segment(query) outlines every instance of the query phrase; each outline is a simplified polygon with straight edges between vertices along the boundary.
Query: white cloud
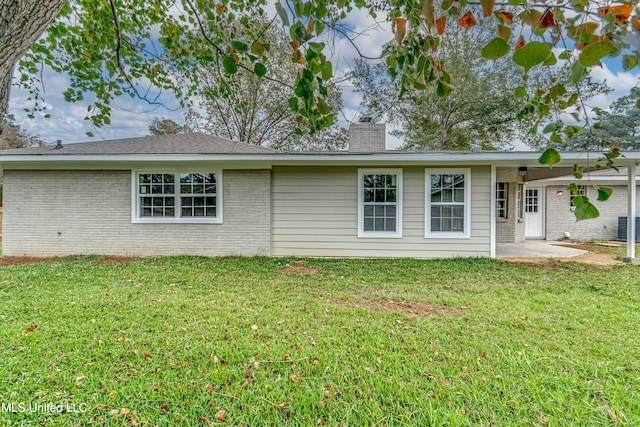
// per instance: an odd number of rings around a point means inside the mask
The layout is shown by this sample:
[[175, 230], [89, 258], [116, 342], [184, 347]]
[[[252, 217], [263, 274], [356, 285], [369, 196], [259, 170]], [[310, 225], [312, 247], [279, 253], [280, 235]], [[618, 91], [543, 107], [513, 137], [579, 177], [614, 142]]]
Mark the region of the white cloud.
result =
[[588, 101], [590, 106], [608, 109], [612, 102], [623, 96], [629, 95], [632, 88], [640, 84], [640, 75], [629, 72], [623, 71], [614, 72], [605, 63], [600, 67], [596, 67], [592, 70], [591, 75], [594, 81], [599, 82], [606, 83], [608, 87], [613, 90], [608, 93], [599, 95]]
[[[181, 112], [169, 110], [127, 97], [116, 98], [112, 103], [111, 124], [97, 129], [90, 121], [85, 120], [92, 98], [74, 103], [65, 102], [63, 93], [69, 86], [69, 80], [64, 76], [56, 73], [46, 68], [42, 75], [45, 101], [44, 106], [44, 111], [34, 113], [35, 119], [28, 118], [29, 113], [25, 109], [33, 108], [33, 101], [29, 100], [29, 91], [18, 87], [12, 87], [9, 103], [9, 113], [14, 115], [16, 122], [25, 130], [34, 135], [38, 135], [46, 141], [52, 143], [59, 139], [66, 143], [123, 138], [148, 135], [148, 127], [155, 116], [170, 117], [177, 121], [182, 121]], [[171, 105], [177, 105], [175, 98], [166, 92], [164, 101]], [[94, 133], [94, 137], [87, 136], [88, 132]], [[44, 118], [47, 113], [50, 118]]]

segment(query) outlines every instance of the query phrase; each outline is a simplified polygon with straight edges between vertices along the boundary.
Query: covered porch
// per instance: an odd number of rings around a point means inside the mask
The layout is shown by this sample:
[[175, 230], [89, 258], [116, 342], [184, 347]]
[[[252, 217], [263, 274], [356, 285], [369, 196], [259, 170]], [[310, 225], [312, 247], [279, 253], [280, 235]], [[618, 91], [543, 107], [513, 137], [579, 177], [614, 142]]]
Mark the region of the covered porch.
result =
[[[566, 189], [567, 182], [562, 181], [555, 197], [548, 196], [546, 185], [552, 180], [563, 177], [567, 180], [586, 187], [594, 187], [588, 195], [591, 201], [595, 201], [597, 197], [597, 184], [589, 178], [587, 172], [597, 171], [596, 162], [598, 155], [583, 153], [563, 153], [562, 162], [552, 168], [541, 165], [535, 161], [520, 162], [512, 165], [497, 165], [492, 168], [495, 191], [493, 195], [493, 233], [494, 247], [492, 251], [494, 257], [515, 256], [568, 257], [581, 255], [578, 250], [549, 244], [553, 240], [568, 236], [547, 233], [547, 218], [555, 219], [559, 218], [558, 202], [560, 196], [564, 196], [562, 207], [569, 212], [572, 197]], [[617, 190], [615, 204], [617, 215], [633, 218], [638, 217], [636, 187], [637, 189], [637, 159], [616, 159], [616, 166], [626, 168], [625, 174], [617, 176], [619, 185]], [[636, 233], [636, 221], [631, 220], [626, 228], [626, 262], [637, 263], [635, 239]], [[585, 177], [581, 180], [573, 179], [574, 164], [585, 171]], [[607, 216], [607, 201], [597, 203], [602, 216]], [[570, 220], [572, 228], [581, 227], [576, 224], [575, 218], [572, 214]]]

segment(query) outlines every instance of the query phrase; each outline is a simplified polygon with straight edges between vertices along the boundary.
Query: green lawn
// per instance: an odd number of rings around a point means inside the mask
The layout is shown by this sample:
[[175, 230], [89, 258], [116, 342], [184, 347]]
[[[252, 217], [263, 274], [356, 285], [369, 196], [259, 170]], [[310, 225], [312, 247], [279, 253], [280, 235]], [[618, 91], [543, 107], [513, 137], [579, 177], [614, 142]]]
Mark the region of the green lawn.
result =
[[[62, 259], [44, 263], [0, 268], [0, 380], [0, 425], [212, 425], [412, 425], [559, 426], [640, 425], [640, 268], [627, 265], [608, 270], [567, 263], [532, 268], [489, 259], [420, 260], [352, 260], [176, 257], [147, 259], [121, 264], [96, 264], [97, 257]], [[381, 310], [386, 300], [422, 303], [426, 316], [414, 316], [398, 310]], [[45, 412], [43, 407], [65, 404], [79, 412]], [[314, 275], [283, 274], [292, 267]], [[17, 411], [22, 404], [26, 412], [7, 412], [12, 402]]]

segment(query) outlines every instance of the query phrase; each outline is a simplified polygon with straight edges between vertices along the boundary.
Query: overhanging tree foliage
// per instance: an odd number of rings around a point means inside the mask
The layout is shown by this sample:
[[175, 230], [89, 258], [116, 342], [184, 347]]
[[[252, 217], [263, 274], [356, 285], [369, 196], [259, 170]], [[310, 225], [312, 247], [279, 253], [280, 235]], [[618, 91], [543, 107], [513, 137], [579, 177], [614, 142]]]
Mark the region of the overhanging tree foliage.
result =
[[[333, 78], [333, 70], [321, 38], [327, 33], [346, 34], [341, 21], [352, 9], [363, 9], [390, 22], [394, 30], [395, 42], [383, 54], [391, 76], [399, 80], [401, 94], [409, 87], [424, 89], [434, 87], [438, 96], [447, 97], [454, 89], [447, 65], [438, 55], [439, 44], [447, 37], [446, 22], [452, 20], [465, 29], [477, 24], [474, 7], [481, 6], [483, 15], [493, 21], [496, 36], [481, 49], [481, 54], [490, 61], [505, 57], [521, 67], [521, 83], [514, 91], [516, 96], [526, 90], [527, 78], [532, 69], [553, 67], [559, 60], [566, 61], [573, 71], [570, 85], [560, 83], [534, 94], [521, 115], [545, 117], [551, 112], [568, 112], [588, 121], [577, 85], [606, 57], [617, 57], [626, 69], [637, 69], [639, 57], [640, 19], [637, 0], [623, 2], [578, 0], [548, 2], [512, 0], [497, 4], [492, 0], [469, 1], [403, 0], [384, 2], [361, 0], [338, 0], [316, 1], [291, 0], [276, 3], [277, 17], [289, 32], [292, 61], [300, 66], [291, 93], [291, 108], [315, 130], [329, 126], [333, 117], [326, 83]], [[161, 102], [163, 92], [170, 91], [185, 105], [198, 89], [197, 70], [204, 65], [219, 67], [229, 77], [244, 68], [263, 78], [272, 78], [273, 72], [266, 67], [264, 58], [270, 54], [269, 46], [262, 42], [262, 31], [240, 30], [233, 23], [251, 16], [266, 17], [266, 0], [224, 0], [218, 3], [192, 0], [70, 0], [64, 3], [59, 0], [20, 0], [16, 2], [4, 2], [0, 8], [0, 115], [4, 114], [8, 93], [8, 74], [14, 62], [46, 27], [52, 15], [60, 13], [41, 40], [35, 44], [19, 66], [18, 79], [38, 96], [38, 75], [43, 66], [68, 75], [73, 86], [65, 95], [69, 102], [89, 97], [92, 104], [88, 116], [97, 126], [109, 122], [110, 104], [114, 97], [125, 94], [155, 103]], [[551, 143], [558, 145], [581, 129], [558, 121], [545, 128]], [[542, 163], [551, 165], [560, 160], [558, 152], [551, 146], [540, 159]], [[605, 165], [621, 153], [613, 145], [605, 158]], [[633, 91], [634, 99], [640, 99], [640, 91]]]
[[480, 20], [477, 26], [467, 30], [454, 23], [447, 23], [448, 38], [442, 40], [438, 50], [441, 60], [449, 65], [448, 71], [453, 89], [447, 97], [438, 96], [436, 87], [421, 89], [407, 86], [405, 97], [397, 97], [402, 85], [399, 79], [392, 80], [385, 64], [358, 59], [352, 77], [355, 88], [362, 93], [366, 114], [378, 118], [384, 117], [390, 122], [402, 126], [394, 135], [404, 139], [404, 149], [467, 150], [474, 148], [499, 149], [512, 147], [513, 142], [527, 139], [531, 120], [518, 121], [514, 112], [519, 110], [526, 104], [513, 95], [517, 80], [517, 66], [504, 58], [490, 64], [481, 56], [481, 48], [495, 36], [488, 20]]
[[39, 136], [33, 135], [26, 131], [19, 125], [15, 121], [13, 115], [9, 114], [0, 122], [0, 150], [31, 147], [38, 147], [46, 145], [46, 142], [42, 140]]
[[632, 95], [628, 95], [618, 99], [612, 103], [610, 111], [599, 108], [595, 109], [596, 116], [594, 117], [592, 126], [581, 133], [561, 146], [562, 150], [573, 151], [586, 150], [590, 149], [599, 151], [606, 149], [614, 144], [622, 150], [636, 150], [640, 149], [640, 109], [636, 108], [636, 101]]
[[151, 124], [149, 125], [149, 129], [150, 135], [167, 135], [185, 133], [185, 127], [181, 125], [175, 121], [169, 118], [164, 118], [154, 117]]
[[66, 0], [21, 0], [17, 1], [0, 1], [0, 122], [5, 117], [14, 65], [22, 56], [30, 50], [38, 38], [56, 16], [64, 4]]
[[[332, 117], [333, 124], [310, 134], [308, 123], [291, 108], [292, 101], [296, 101], [289, 92], [283, 89], [282, 83], [291, 86], [295, 85], [298, 66], [290, 61], [291, 48], [286, 34], [278, 27], [270, 27], [267, 22], [250, 19], [246, 25], [264, 29], [263, 37], [270, 50], [270, 55], [264, 61], [265, 66], [272, 70], [272, 79], [266, 79], [258, 76], [246, 68], [239, 68], [232, 78], [225, 78], [224, 71], [216, 67], [203, 68], [199, 77], [200, 82], [199, 91], [200, 105], [205, 112], [199, 121], [198, 128], [208, 133], [252, 144], [293, 151], [328, 150], [338, 150], [346, 147], [347, 137], [346, 130], [338, 126], [336, 120]], [[336, 84], [328, 84], [327, 89], [327, 102], [331, 106], [334, 117], [341, 107], [341, 90]], [[237, 26], [245, 25], [238, 21]]]

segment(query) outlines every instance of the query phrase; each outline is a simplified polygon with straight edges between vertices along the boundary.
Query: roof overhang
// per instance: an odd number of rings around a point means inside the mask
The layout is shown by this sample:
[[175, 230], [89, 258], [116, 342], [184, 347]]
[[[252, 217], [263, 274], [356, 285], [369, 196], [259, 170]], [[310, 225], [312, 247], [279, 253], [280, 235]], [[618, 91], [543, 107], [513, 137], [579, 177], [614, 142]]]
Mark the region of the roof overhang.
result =
[[[245, 154], [82, 154], [58, 155], [54, 154], [20, 155], [0, 155], [0, 167], [7, 170], [24, 169], [38, 170], [51, 169], [104, 169], [108, 170], [147, 167], [162, 167], [170, 165], [174, 167], [178, 163], [195, 167], [214, 164], [232, 168], [270, 168], [274, 166], [336, 166], [381, 165], [427, 165], [454, 166], [493, 165], [499, 167], [546, 167], [538, 162], [540, 152], [428, 152], [356, 153], [335, 152], [337, 153], [287, 153]], [[570, 152], [561, 154], [561, 160], [555, 167], [571, 167], [575, 164], [593, 167], [604, 154], [591, 152]], [[615, 161], [617, 166], [627, 166], [640, 163], [640, 151], [628, 151]]]
[[[585, 174], [582, 179], [577, 179], [572, 176], [567, 176], [552, 178], [530, 181], [528, 181], [529, 184], [543, 186], [553, 186], [557, 185], [564, 186], [574, 183], [578, 185], [587, 185], [591, 184], [604, 185], [613, 185], [626, 186], [628, 183], [628, 175], [612, 176], [597, 176], [599, 175], [591, 176]], [[640, 185], [640, 180], [638, 180], [636, 185]]]

